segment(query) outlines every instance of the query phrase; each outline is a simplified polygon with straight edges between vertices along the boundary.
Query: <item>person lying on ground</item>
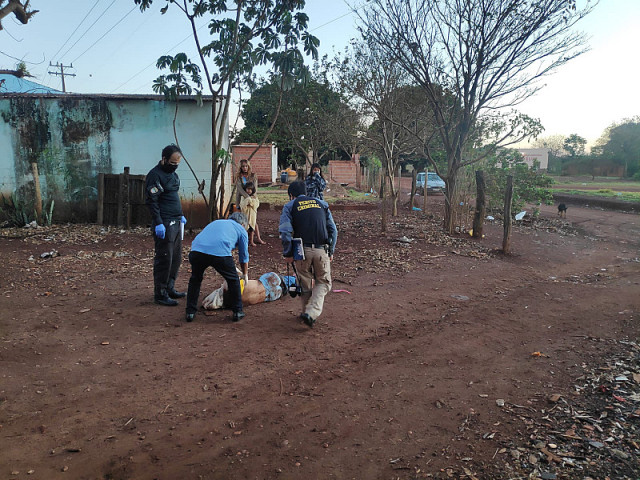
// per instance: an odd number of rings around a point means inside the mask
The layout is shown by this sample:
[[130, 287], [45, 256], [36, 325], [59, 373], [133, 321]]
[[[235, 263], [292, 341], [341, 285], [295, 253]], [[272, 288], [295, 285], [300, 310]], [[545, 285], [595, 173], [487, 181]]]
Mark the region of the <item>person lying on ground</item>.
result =
[[[291, 276], [281, 276], [274, 272], [269, 272], [264, 274], [257, 280], [251, 280], [245, 281], [241, 278], [241, 296], [243, 305], [251, 305], [278, 300], [285, 294], [289, 286], [295, 284], [295, 277]], [[205, 298], [202, 303], [203, 307], [208, 310], [212, 310], [224, 308], [232, 308], [233, 302], [226, 281], [218, 289], [214, 291]]]

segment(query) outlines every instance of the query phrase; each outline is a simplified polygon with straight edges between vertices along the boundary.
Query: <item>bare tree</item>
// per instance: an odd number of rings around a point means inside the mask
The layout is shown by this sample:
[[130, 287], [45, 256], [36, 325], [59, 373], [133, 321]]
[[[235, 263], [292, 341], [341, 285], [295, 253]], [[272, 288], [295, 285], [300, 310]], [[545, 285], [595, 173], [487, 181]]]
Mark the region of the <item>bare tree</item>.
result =
[[556, 134], [545, 137], [538, 138], [532, 142], [532, 148], [545, 148], [549, 149], [549, 153], [555, 156], [562, 156], [567, 154], [564, 148], [564, 144], [566, 137], [560, 134]]
[[[0, 21], [7, 16], [13, 13], [18, 21], [19, 21], [23, 24], [27, 24], [31, 17], [33, 17], [39, 10], [30, 10], [29, 5], [29, 0], [7, 0], [9, 1], [0, 0]], [[2, 30], [2, 25], [0, 22], [0, 30]]]
[[414, 154], [416, 149], [415, 137], [421, 129], [419, 120], [424, 114], [424, 98], [421, 103], [415, 90], [410, 83], [410, 77], [376, 43], [366, 40], [353, 43], [351, 50], [347, 52], [344, 60], [338, 64], [340, 69], [340, 84], [343, 91], [351, 95], [352, 102], [360, 107], [364, 115], [369, 121], [369, 126], [364, 131], [363, 140], [367, 149], [373, 152], [381, 159], [385, 180], [392, 203], [392, 215], [397, 216], [397, 203], [399, 191], [394, 183], [395, 173], [403, 156]]
[[573, 26], [595, 7], [589, 0], [584, 8], [577, 8], [575, 0], [371, 0], [360, 15], [365, 35], [380, 46], [424, 91], [437, 123], [436, 127], [447, 157], [447, 172], [439, 171], [428, 144], [424, 144], [424, 154], [447, 185], [447, 206], [445, 214], [445, 229], [453, 233], [453, 209], [456, 192], [456, 177], [459, 170], [486, 157], [500, 147], [510, 145], [538, 134], [541, 130], [540, 123], [511, 109], [541, 89], [540, 79], [585, 51], [585, 36], [573, 31]]

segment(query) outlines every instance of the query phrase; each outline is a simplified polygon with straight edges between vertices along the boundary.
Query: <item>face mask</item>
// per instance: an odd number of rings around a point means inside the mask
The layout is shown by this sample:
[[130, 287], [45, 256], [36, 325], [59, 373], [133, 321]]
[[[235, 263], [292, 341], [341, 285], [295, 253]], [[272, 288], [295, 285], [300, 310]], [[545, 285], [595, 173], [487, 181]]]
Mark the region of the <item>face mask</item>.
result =
[[162, 165], [162, 169], [166, 172], [168, 173], [172, 173], [176, 171], [178, 167], [178, 165], [174, 165], [165, 163], [165, 164]]

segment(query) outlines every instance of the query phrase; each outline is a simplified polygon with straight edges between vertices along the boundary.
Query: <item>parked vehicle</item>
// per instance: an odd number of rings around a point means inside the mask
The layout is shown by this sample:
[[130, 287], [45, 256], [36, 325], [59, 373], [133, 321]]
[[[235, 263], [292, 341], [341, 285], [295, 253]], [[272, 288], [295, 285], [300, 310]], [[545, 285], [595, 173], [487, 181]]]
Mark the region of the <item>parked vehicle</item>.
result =
[[[427, 172], [427, 194], [444, 193], [446, 189], [446, 184], [436, 173], [432, 172]], [[420, 195], [424, 195], [425, 172], [421, 172], [417, 174], [416, 181], [416, 193]]]

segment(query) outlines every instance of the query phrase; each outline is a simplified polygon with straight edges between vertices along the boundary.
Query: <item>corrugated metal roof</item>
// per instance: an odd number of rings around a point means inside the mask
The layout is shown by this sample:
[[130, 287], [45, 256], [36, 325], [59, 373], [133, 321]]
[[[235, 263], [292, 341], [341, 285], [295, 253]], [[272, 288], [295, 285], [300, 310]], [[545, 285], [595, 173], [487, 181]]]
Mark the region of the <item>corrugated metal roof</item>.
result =
[[31, 81], [24, 78], [20, 78], [10, 74], [0, 74], [0, 94], [9, 93], [29, 93], [40, 94], [49, 93], [64, 94], [64, 93]]
[[[141, 100], [170, 101], [163, 95], [139, 94], [113, 94], [91, 93], [67, 93], [56, 91], [39, 93], [35, 92], [21, 93], [11, 93], [0, 90], [0, 98], [14, 98], [19, 97], [23, 98], [27, 97], [48, 98], [83, 99], [89, 98], [94, 99], [101, 98], [107, 100]], [[190, 96], [184, 95], [179, 97], [179, 101], [196, 102], [198, 97], [192, 95]], [[211, 96], [202, 96], [202, 102], [211, 102], [213, 97]]]

